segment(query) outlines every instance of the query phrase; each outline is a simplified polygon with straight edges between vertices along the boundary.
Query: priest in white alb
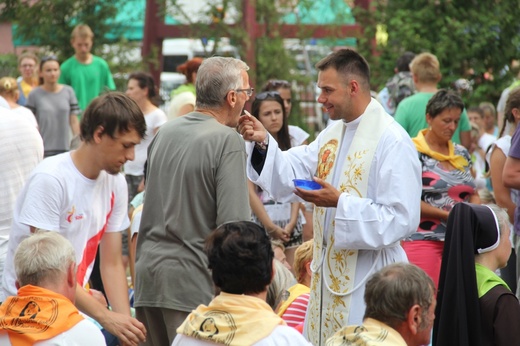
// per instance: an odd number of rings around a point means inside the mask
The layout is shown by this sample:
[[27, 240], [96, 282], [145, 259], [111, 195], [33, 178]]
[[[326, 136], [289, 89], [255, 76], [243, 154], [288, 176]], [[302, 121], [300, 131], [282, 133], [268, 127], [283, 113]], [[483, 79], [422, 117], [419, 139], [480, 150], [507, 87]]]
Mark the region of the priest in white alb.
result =
[[[352, 49], [342, 49], [321, 60], [316, 66], [319, 71], [318, 82], [321, 92], [318, 101], [323, 104], [331, 119], [339, 120], [320, 133], [314, 142], [282, 152], [260, 122], [248, 114], [243, 116], [239, 123], [239, 130], [245, 139], [255, 143], [249, 147], [247, 171], [251, 181], [269, 193], [279, 202], [297, 201], [298, 197], [315, 204], [314, 219], [314, 259], [311, 265], [312, 272], [311, 294], [305, 322], [304, 334], [313, 345], [321, 345], [341, 327], [362, 322], [365, 308], [363, 298], [365, 284], [368, 277], [386, 265], [396, 262], [408, 262], [399, 242], [416, 231], [420, 219], [421, 167], [417, 152], [409, 136], [370, 94], [369, 67], [365, 59]], [[295, 189], [293, 179], [313, 179], [323, 187], [318, 190]]]

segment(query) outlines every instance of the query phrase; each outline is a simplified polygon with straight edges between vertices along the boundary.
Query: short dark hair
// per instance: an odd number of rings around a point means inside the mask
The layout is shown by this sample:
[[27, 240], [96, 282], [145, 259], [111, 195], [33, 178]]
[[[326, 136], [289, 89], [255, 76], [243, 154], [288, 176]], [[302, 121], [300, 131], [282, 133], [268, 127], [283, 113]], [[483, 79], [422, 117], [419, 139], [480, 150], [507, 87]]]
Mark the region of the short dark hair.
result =
[[435, 287], [432, 279], [421, 269], [413, 264], [403, 263], [396, 263], [385, 267], [371, 276], [366, 285], [364, 297], [366, 308], [364, 318], [372, 318], [386, 324], [395, 329], [401, 323], [406, 320], [408, 312], [413, 305], [417, 304], [423, 309], [423, 323], [430, 307], [433, 302], [433, 296], [435, 291]]
[[92, 100], [83, 114], [80, 125], [81, 140], [89, 142], [93, 139], [94, 133], [99, 126], [103, 127], [103, 134], [107, 134], [114, 139], [117, 132], [127, 132], [134, 128], [141, 138], [144, 138], [146, 130], [146, 124], [143, 113], [134, 100], [120, 92], [108, 92]]
[[351, 49], [341, 49], [330, 54], [315, 65], [319, 71], [323, 71], [329, 68], [333, 68], [346, 79], [353, 75], [355, 75], [361, 78], [360, 82], [366, 90], [370, 90], [370, 68], [365, 58], [355, 51]]
[[281, 105], [282, 109], [283, 120], [282, 127], [277, 135], [277, 141], [281, 150], [287, 150], [291, 148], [291, 139], [289, 134], [288, 125], [288, 120], [286, 116], [286, 112], [283, 100], [278, 92], [274, 91], [265, 91], [256, 95], [255, 99], [252, 104], [251, 114], [259, 120], [260, 110], [261, 104], [266, 101], [273, 101], [278, 103]]
[[209, 261], [209, 268], [212, 272], [213, 283], [224, 292], [234, 294], [257, 294], [265, 291], [272, 278], [274, 253], [271, 247], [271, 243], [265, 231], [261, 226], [249, 221], [228, 222], [220, 226], [207, 237], [205, 250]]
[[476, 106], [472, 106], [467, 109], [467, 113], [477, 113], [482, 118], [484, 118], [484, 113], [482, 109], [480, 107]]
[[396, 67], [399, 73], [400, 72], [406, 72], [410, 71], [410, 65], [411, 61], [415, 58], [415, 53], [408, 51], [404, 53], [397, 59], [396, 63]]
[[131, 74], [128, 78], [128, 80], [136, 80], [138, 84], [141, 89], [147, 88], [148, 90], [147, 96], [150, 101], [155, 105], [159, 105], [160, 98], [158, 94], [157, 86], [156, 85], [154, 79], [152, 75], [148, 73], [139, 71], [140, 72], [135, 72]]
[[446, 89], [441, 89], [436, 92], [428, 102], [426, 108], [426, 113], [432, 118], [434, 118], [445, 110], [448, 109], [458, 108], [462, 112], [464, 109], [464, 103], [459, 94], [454, 91]]

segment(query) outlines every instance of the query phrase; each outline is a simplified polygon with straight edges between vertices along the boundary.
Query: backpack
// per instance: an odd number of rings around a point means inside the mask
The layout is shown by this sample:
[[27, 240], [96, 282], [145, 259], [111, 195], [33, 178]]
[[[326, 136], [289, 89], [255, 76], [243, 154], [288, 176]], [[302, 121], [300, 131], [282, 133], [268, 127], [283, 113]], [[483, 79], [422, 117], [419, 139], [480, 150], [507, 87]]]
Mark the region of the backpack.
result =
[[393, 109], [396, 109], [399, 103], [405, 98], [415, 93], [415, 88], [411, 72], [407, 71], [405, 72], [399, 72], [396, 74], [387, 82], [386, 87], [388, 88], [389, 96], [389, 102]]

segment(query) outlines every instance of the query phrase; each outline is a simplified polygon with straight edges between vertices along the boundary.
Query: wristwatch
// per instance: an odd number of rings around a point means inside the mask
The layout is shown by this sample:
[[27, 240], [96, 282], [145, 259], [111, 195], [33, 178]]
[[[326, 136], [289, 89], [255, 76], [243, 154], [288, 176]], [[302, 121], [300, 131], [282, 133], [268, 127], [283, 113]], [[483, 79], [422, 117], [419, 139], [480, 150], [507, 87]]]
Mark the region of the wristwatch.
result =
[[262, 151], [266, 151], [269, 141], [269, 135], [266, 135], [265, 139], [261, 142], [255, 142], [255, 145], [258, 150]]

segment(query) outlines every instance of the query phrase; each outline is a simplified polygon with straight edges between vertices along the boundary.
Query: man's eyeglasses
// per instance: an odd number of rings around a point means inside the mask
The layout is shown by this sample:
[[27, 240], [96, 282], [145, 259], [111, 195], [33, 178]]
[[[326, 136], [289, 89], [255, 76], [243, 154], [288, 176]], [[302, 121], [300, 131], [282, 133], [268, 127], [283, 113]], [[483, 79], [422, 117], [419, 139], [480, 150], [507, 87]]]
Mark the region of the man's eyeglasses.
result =
[[236, 92], [245, 92], [248, 97], [251, 97], [254, 91], [254, 88], [249, 88], [245, 89], [235, 89]]
[[281, 96], [279, 92], [275, 91], [267, 91], [259, 93], [255, 97], [255, 99], [261, 101], [269, 98], [273, 98], [274, 99], [278, 97], [281, 98]]

